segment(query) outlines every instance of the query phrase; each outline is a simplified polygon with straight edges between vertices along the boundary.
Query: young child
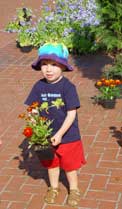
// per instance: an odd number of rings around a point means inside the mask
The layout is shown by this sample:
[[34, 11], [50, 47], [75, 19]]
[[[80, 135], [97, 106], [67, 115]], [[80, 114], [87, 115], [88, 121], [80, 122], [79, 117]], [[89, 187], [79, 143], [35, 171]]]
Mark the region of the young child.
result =
[[73, 71], [72, 67], [68, 63], [68, 58], [69, 54], [67, 48], [62, 44], [58, 44], [47, 43], [40, 47], [38, 52], [39, 56], [36, 62], [32, 64], [32, 68], [36, 70], [41, 70], [42, 74], [44, 78], [36, 82], [31, 91], [25, 103], [25, 104], [30, 105], [37, 100], [39, 103], [47, 101], [51, 104], [51, 102], [58, 98], [62, 99], [65, 105], [58, 109], [54, 107], [50, 108], [49, 113], [43, 116], [50, 118], [48, 119], [53, 119], [52, 128], [53, 126], [53, 134], [51, 138], [52, 145], [55, 147], [55, 156], [53, 160], [42, 160], [42, 165], [48, 169], [49, 180], [50, 182], [50, 186], [45, 197], [45, 201], [50, 204], [54, 204], [59, 192], [59, 181], [60, 167], [66, 172], [67, 179], [69, 184], [69, 193], [68, 197], [67, 202], [70, 206], [77, 206], [80, 199], [80, 192], [78, 186], [78, 182], [77, 171], [85, 162], [82, 143], [78, 126], [77, 110], [80, 106], [78, 97], [75, 86], [65, 77], [63, 75], [63, 71]]

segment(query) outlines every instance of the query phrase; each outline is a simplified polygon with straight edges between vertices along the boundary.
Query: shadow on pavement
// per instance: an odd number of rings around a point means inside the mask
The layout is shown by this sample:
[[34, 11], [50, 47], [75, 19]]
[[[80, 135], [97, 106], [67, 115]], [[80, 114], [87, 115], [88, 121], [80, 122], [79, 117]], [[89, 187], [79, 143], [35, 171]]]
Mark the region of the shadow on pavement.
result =
[[78, 66], [78, 70], [81, 72], [82, 76], [83, 77], [87, 77], [88, 79], [97, 80], [99, 79], [103, 71], [104, 66], [108, 64], [112, 64], [113, 60], [112, 58], [106, 55], [101, 53], [102, 54], [93, 54], [77, 56], [75, 55], [71, 57], [72, 61], [77, 68]]
[[110, 128], [113, 138], [114, 136], [117, 140], [118, 145], [121, 147], [122, 147], [122, 126], [120, 130], [117, 130], [117, 128], [113, 126], [111, 126]]
[[[16, 156], [14, 159], [19, 161], [19, 169], [23, 169], [25, 173], [35, 179], [44, 179], [45, 183], [46, 181], [47, 186], [50, 186], [49, 182], [47, 169], [43, 168], [40, 163], [38, 158], [35, 153], [32, 149], [28, 149], [28, 143], [27, 139], [24, 139], [22, 143], [19, 146], [19, 147], [21, 150], [21, 154], [20, 156]], [[60, 177], [59, 181], [67, 188], [67, 190], [69, 189], [67, 180], [65, 174], [63, 170], [62, 169], [60, 173]]]

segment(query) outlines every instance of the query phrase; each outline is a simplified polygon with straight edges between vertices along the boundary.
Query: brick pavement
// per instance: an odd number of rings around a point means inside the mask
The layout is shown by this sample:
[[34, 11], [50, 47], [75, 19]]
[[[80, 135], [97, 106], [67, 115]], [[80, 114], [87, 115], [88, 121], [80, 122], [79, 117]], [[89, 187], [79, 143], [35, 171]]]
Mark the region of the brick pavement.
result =
[[[0, 209], [71, 209], [66, 205], [67, 191], [67, 182], [63, 171], [61, 172], [60, 181], [60, 187], [63, 191], [59, 196], [55, 205], [48, 205], [43, 202], [43, 198], [48, 185], [47, 171], [41, 167], [38, 160], [35, 155], [28, 154], [27, 145], [21, 133], [24, 122], [17, 118], [19, 113], [23, 112], [24, 108], [23, 102], [33, 84], [40, 77], [40, 72], [33, 71], [30, 66], [36, 55], [36, 49], [29, 53], [23, 53], [17, 48], [12, 34], [6, 34], [1, 32], [2, 36], [0, 39], [0, 105], [0, 137], [3, 141], [3, 145], [0, 149]], [[76, 70], [71, 73], [65, 73], [66, 76], [76, 85], [81, 103], [81, 107], [79, 111], [79, 123], [85, 150], [85, 155], [87, 160], [87, 164], [79, 170], [79, 186], [82, 192], [81, 200], [77, 209], [122, 209], [122, 203], [122, 137], [121, 126], [122, 120], [122, 100], [118, 99], [115, 109], [109, 110], [104, 110], [101, 106], [93, 105], [90, 98], [96, 94], [96, 90], [94, 86], [94, 82], [100, 75], [104, 65], [111, 62], [110, 58], [103, 55], [90, 55], [92, 56], [70, 57], [70, 61]]]

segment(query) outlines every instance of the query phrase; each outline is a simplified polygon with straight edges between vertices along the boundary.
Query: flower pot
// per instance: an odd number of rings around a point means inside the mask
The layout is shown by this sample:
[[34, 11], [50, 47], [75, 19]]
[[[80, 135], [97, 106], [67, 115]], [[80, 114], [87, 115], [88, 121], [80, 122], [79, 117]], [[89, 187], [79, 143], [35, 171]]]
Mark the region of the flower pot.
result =
[[102, 100], [99, 102], [104, 108], [109, 109], [113, 109], [115, 107], [116, 101], [115, 99], [111, 100], [107, 99], [109, 100], [106, 99], [104, 100]]
[[17, 40], [16, 43], [17, 48], [19, 48], [21, 52], [27, 53], [31, 51], [33, 48], [34, 47], [30, 45], [28, 46], [23, 46], [23, 48]]
[[21, 51], [25, 53], [27, 53], [31, 51], [33, 47], [31, 46], [24, 46], [20, 48]]
[[54, 157], [54, 148], [50, 145], [45, 147], [45, 146], [38, 145], [34, 145], [33, 147], [36, 154], [40, 161], [41, 160], [52, 160]]

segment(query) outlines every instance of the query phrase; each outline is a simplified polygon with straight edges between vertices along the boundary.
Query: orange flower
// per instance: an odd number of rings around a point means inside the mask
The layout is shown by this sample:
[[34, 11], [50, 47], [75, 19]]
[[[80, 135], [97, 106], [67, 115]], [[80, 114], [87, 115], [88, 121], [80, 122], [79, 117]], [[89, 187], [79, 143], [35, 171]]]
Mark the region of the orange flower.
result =
[[28, 113], [29, 112], [31, 112], [33, 108], [30, 106], [27, 108]]
[[35, 108], [39, 106], [39, 102], [33, 102], [31, 105], [32, 108]]
[[106, 79], [104, 82], [105, 85], [108, 86], [110, 85], [110, 80]]
[[33, 133], [33, 131], [31, 127], [27, 127], [23, 130], [23, 134], [27, 137], [31, 137]]
[[21, 113], [21, 115], [20, 113], [18, 117], [21, 118], [25, 118], [26, 114], [25, 113]]
[[97, 81], [96, 85], [98, 86], [102, 86], [102, 82], [101, 81]]
[[40, 117], [40, 120], [45, 121], [48, 119], [45, 117]]
[[115, 87], [115, 85], [113, 84], [111, 84], [110, 87]]
[[31, 121], [31, 118], [30, 117], [26, 117], [25, 120], [27, 121]]
[[104, 82], [106, 79], [105, 78], [101, 78], [101, 82]]
[[115, 81], [112, 79], [109, 80], [110, 84], [115, 84]]
[[116, 81], [115, 79], [115, 84], [117, 85], [121, 84], [121, 82], [118, 78]]

